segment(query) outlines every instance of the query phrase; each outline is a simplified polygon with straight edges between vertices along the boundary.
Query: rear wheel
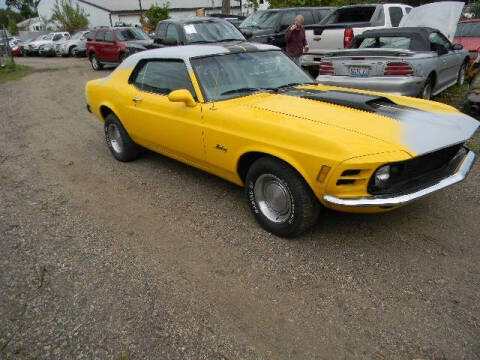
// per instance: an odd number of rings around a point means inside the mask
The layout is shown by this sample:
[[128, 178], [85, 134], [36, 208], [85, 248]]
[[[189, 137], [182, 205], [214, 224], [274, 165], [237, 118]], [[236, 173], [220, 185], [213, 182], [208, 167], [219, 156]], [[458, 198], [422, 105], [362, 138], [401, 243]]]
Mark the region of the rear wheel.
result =
[[69, 48], [69, 50], [68, 54], [70, 57], [74, 57], [75, 53], [74, 55], [74, 51], [76, 47], [77, 46], [73, 46]]
[[462, 66], [461, 66], [458, 74], [457, 85], [462, 86], [465, 82], [466, 74], [466, 70], [467, 64], [465, 63], [463, 63]]
[[420, 94], [421, 98], [428, 100], [430, 100], [432, 97], [433, 85], [433, 77], [430, 75], [425, 82], [423, 86]]
[[266, 230], [280, 237], [294, 237], [302, 233], [314, 224], [318, 216], [320, 205], [309, 186], [296, 170], [283, 161], [269, 157], [265, 157], [256, 161], [247, 172], [245, 190], [248, 204], [258, 223]]
[[98, 71], [102, 69], [103, 67], [103, 63], [102, 65], [95, 54], [92, 54], [90, 57], [91, 67], [92, 65], [93, 70]]
[[132, 141], [132, 140], [117, 117], [112, 113], [107, 115], [104, 127], [106, 142], [113, 156], [118, 160], [124, 162], [135, 160], [140, 154], [141, 147]]

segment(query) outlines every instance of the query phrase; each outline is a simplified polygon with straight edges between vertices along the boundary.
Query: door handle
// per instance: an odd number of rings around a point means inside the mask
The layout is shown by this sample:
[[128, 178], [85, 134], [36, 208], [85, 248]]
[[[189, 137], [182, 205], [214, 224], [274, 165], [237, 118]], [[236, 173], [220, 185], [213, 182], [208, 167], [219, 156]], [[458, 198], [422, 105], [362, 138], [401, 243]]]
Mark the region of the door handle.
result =
[[139, 97], [135, 97], [131, 100], [135, 103], [137, 103], [143, 101], [143, 99]]

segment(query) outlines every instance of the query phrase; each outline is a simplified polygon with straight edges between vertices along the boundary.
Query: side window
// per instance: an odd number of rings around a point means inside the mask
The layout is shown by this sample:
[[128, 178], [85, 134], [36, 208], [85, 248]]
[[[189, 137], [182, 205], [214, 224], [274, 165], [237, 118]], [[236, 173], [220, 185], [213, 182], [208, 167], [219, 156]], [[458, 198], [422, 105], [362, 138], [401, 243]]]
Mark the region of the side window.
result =
[[165, 38], [168, 23], [164, 23], [160, 22], [158, 25], [156, 36], [161, 39]]
[[88, 32], [86, 35], [87, 42], [88, 41], [93, 41], [94, 39], [95, 33], [93, 32]]
[[403, 16], [403, 13], [401, 7], [390, 7], [389, 10], [389, 14], [391, 23], [393, 27], [398, 27], [401, 20]]
[[114, 39], [112, 31], [107, 31], [105, 32], [105, 36], [104, 40], [105, 42], [109, 42], [114, 43], [115, 41], [115, 39]]
[[296, 14], [293, 12], [284, 12], [281, 21], [281, 28], [286, 28], [294, 23], [295, 21]]
[[409, 14], [412, 8], [410, 7], [406, 7], [405, 10], [406, 14]]
[[105, 30], [101, 30], [96, 33], [96, 35], [95, 40], [98, 41], [103, 42], [105, 39]]
[[175, 25], [173, 24], [169, 24], [167, 28], [166, 38], [170, 39], [174, 39], [178, 41], [179, 41], [179, 38], [177, 30]]
[[53, 38], [52, 40], [55, 41], [57, 41], [61, 39], [62, 38], [62, 34], [56, 34]]
[[441, 47], [445, 48], [447, 50], [451, 50], [451, 43], [441, 34], [437, 32], [434, 32], [430, 34], [429, 38], [431, 46], [431, 50], [436, 52], [438, 48]]
[[171, 91], [181, 89], [187, 89], [191, 92], [192, 96], [196, 97], [185, 63], [180, 60], [150, 60], [138, 65], [142, 67], [141, 68], [134, 77], [133, 84], [141, 90], [167, 96]]
[[300, 10], [299, 13], [300, 14], [304, 17], [304, 23], [305, 25], [309, 25], [314, 23], [314, 19], [311, 11], [307, 10]]

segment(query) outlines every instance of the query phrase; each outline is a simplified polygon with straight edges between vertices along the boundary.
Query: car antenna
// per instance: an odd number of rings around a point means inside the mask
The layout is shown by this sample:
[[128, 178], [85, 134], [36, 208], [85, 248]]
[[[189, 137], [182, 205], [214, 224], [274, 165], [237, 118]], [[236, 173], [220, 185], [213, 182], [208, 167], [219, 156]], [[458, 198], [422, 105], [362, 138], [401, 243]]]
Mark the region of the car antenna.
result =
[[216, 110], [215, 106], [216, 94], [218, 86], [218, 79], [220, 70], [218, 70], [216, 74], [216, 76], [214, 92], [213, 100], [211, 110]]

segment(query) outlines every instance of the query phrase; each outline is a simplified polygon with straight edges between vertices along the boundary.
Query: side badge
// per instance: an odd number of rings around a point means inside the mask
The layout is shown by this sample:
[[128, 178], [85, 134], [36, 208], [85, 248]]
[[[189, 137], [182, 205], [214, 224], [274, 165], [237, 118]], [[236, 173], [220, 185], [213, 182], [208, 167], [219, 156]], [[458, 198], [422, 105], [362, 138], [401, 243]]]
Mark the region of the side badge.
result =
[[226, 152], [228, 151], [228, 148], [225, 147], [219, 144], [218, 143], [215, 147], [216, 149], [221, 151]]

